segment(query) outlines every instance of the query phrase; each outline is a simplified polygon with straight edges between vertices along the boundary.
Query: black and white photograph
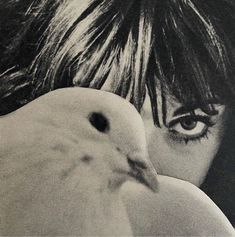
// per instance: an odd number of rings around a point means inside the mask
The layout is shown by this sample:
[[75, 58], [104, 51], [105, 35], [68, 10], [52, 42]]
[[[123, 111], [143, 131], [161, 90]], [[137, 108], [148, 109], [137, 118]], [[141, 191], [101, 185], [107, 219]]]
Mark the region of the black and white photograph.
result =
[[235, 236], [235, 0], [0, 0], [0, 236], [120, 236], [193, 237], [197, 236], [224, 237]]

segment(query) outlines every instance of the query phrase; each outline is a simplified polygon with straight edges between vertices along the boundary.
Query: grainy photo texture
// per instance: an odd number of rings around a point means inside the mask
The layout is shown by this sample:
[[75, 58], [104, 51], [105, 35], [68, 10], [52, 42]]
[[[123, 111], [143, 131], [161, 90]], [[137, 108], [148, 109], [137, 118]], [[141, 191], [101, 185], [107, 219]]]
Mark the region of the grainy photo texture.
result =
[[235, 236], [235, 45], [235, 0], [35, 0], [0, 0], [0, 236]]

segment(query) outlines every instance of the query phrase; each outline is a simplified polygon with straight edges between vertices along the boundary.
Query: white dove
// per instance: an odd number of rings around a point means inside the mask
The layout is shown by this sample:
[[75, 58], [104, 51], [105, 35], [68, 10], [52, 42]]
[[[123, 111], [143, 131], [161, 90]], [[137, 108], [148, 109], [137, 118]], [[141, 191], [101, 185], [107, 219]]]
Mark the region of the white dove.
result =
[[132, 105], [125, 100], [113, 94], [92, 89], [78, 88], [68, 88], [54, 91], [37, 99], [13, 113], [0, 118], [0, 235], [38, 235], [42, 236], [88, 235], [113, 236], [132, 235], [127, 215], [119, 193], [120, 187], [126, 180], [132, 179], [144, 184], [153, 190], [157, 190], [157, 183], [156, 174], [148, 158], [144, 129], [141, 117]]
[[127, 182], [122, 186], [122, 191], [121, 193], [127, 208], [132, 229], [134, 235], [143, 236], [174, 236], [217, 236], [222, 237], [235, 236], [235, 230], [226, 217], [222, 212], [210, 198], [196, 186], [188, 182], [174, 178], [160, 175], [158, 175], [158, 192], [155, 193], [151, 192], [142, 185], [138, 185], [137, 183]]

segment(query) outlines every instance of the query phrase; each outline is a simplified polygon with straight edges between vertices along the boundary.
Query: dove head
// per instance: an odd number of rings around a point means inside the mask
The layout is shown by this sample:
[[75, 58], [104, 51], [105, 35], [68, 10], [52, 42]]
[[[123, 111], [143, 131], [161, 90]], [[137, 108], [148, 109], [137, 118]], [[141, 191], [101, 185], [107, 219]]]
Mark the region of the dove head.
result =
[[63, 119], [57, 123], [62, 127], [66, 127], [77, 137], [83, 139], [78, 139], [78, 148], [84, 154], [81, 158], [85, 165], [95, 174], [97, 179], [104, 177], [108, 183], [111, 190], [117, 188], [129, 178], [144, 184], [155, 191], [157, 187], [156, 172], [148, 158], [148, 154], [144, 126], [141, 117], [135, 108], [126, 100], [112, 93], [98, 90], [83, 88], [67, 88], [57, 90], [50, 93], [50, 99], [47, 103], [51, 104], [51, 110], [57, 110], [60, 115], [53, 119]]

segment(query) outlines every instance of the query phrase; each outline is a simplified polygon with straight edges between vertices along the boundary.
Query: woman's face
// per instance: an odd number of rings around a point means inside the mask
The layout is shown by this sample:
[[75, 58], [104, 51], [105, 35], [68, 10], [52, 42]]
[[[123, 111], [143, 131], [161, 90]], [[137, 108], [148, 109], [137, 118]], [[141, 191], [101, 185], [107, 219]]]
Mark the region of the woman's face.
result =
[[[161, 120], [163, 116], [161, 110], [158, 111], [160, 123], [160, 127], [155, 126], [153, 123], [152, 114], [149, 97], [147, 96], [141, 113], [145, 124], [150, 157], [159, 174], [175, 177], [181, 179], [186, 180], [198, 186], [203, 182], [211, 163], [219, 147], [223, 135], [225, 118], [227, 113], [225, 106], [219, 105], [215, 105], [215, 109], [219, 112], [215, 115], [208, 115], [199, 108], [186, 110], [179, 102], [169, 96], [167, 98], [165, 124]], [[158, 108], [162, 107], [160, 101]]]

